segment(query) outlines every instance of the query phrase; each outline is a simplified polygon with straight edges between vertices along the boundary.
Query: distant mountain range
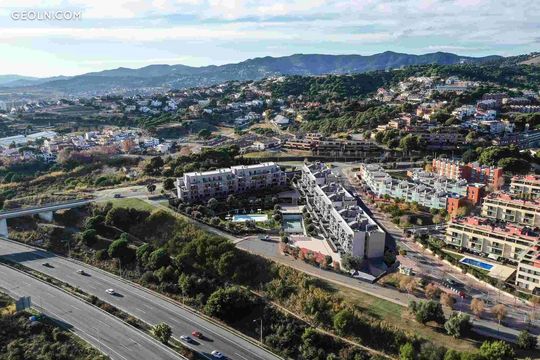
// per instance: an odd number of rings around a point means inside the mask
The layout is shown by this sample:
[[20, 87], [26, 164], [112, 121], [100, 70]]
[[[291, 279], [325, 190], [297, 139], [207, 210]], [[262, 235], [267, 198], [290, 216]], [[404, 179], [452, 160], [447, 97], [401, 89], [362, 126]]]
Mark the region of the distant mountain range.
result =
[[239, 63], [216, 66], [193, 67], [182, 65], [151, 65], [137, 69], [121, 68], [96, 72], [70, 77], [35, 78], [15, 75], [0, 76], [0, 87], [9, 87], [12, 91], [37, 92], [50, 92], [74, 95], [88, 93], [118, 92], [151, 88], [178, 89], [199, 86], [206, 86], [231, 80], [255, 80], [270, 76], [283, 75], [313, 75], [358, 73], [376, 70], [386, 70], [412, 65], [433, 64], [450, 65], [462, 63], [483, 63], [501, 59], [501, 56], [467, 57], [449, 53], [439, 52], [420, 55], [403, 54], [388, 51], [383, 53], [368, 56], [356, 55], [336, 55], [302, 54], [280, 57], [266, 57], [250, 59]]

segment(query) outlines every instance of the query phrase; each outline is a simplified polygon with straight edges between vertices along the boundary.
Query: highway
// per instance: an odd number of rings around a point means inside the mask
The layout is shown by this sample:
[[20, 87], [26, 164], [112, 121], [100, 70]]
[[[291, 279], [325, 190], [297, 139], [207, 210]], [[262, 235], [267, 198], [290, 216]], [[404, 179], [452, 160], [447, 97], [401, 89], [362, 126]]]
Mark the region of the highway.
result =
[[146, 334], [135, 329], [103, 311], [65, 292], [15, 269], [0, 265], [0, 288], [5, 289], [12, 297], [31, 296], [33, 307], [39, 308], [47, 316], [69, 328], [80, 337], [115, 360], [185, 359]]
[[[223, 353], [228, 359], [251, 360], [273, 360], [281, 358], [264, 349], [238, 335], [234, 332], [203, 318], [199, 315], [155, 293], [119, 278], [109, 273], [81, 263], [61, 257], [49, 252], [33, 248], [0, 238], [0, 256], [22, 264], [77, 287], [86, 292], [94, 295], [130, 314], [152, 325], [163, 322], [171, 326], [174, 338], [178, 338], [182, 335], [189, 335], [195, 330], [202, 332], [208, 339], [198, 340], [198, 344], [187, 345], [211, 359], [210, 351], [217, 350]], [[119, 294], [116, 296], [109, 295], [104, 291], [109, 288], [113, 288]], [[77, 269], [83, 269], [89, 276], [77, 274]], [[51, 267], [42, 266], [44, 262], [48, 262]]]

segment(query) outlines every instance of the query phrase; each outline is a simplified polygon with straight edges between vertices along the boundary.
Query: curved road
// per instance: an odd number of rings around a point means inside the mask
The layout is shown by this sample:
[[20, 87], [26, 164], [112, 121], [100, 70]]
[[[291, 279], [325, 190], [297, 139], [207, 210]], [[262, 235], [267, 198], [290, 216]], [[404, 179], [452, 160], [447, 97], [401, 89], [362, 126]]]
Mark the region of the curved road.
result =
[[0, 287], [6, 290], [12, 297], [31, 296], [33, 306], [41, 309], [44, 314], [69, 328], [80, 337], [115, 360], [135, 360], [162, 359], [166, 360], [185, 359], [146, 334], [129, 326], [111, 315], [65, 292], [32, 277], [23, 272], [4, 266], [0, 264]]
[[[276, 360], [281, 358], [238, 335], [234, 332], [222, 327], [179, 305], [160, 295], [106, 272], [85, 264], [58, 256], [53, 253], [37, 249], [0, 238], [0, 256], [41, 272], [79, 288], [87, 293], [94, 295], [124, 311], [152, 325], [163, 322], [171, 326], [174, 338], [178, 338], [182, 335], [189, 335], [195, 330], [202, 332], [208, 339], [187, 346], [212, 359], [211, 352], [216, 349], [232, 360]], [[119, 295], [111, 296], [104, 292], [109, 288], [113, 288]], [[77, 274], [77, 269], [83, 269], [89, 276], [85, 276]], [[43, 262], [48, 262], [52, 267], [43, 266]]]

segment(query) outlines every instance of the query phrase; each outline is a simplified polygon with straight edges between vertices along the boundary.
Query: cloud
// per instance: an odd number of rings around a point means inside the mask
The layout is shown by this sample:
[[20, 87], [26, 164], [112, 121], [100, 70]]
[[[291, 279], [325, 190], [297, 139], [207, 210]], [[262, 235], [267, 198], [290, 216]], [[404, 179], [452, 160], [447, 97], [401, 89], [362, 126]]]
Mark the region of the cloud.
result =
[[[281, 55], [308, 51], [323, 53], [371, 53], [389, 50], [413, 53], [432, 51], [451, 51], [466, 55], [507, 54], [537, 50], [540, 36], [540, 1], [520, 0], [91, 0], [1, 0], [0, 17], [0, 42], [16, 47], [39, 48], [57, 58], [59, 49], [79, 63], [85, 60], [84, 48], [99, 50], [105, 64], [128, 58], [125, 53], [139, 47], [144, 59], [187, 59], [191, 62], [217, 63], [263, 55]], [[10, 19], [11, 10], [82, 10], [82, 20], [75, 22], [17, 22]], [[143, 55], [155, 49], [161, 50], [161, 55]], [[40, 42], [52, 45], [49, 49], [41, 48]]]

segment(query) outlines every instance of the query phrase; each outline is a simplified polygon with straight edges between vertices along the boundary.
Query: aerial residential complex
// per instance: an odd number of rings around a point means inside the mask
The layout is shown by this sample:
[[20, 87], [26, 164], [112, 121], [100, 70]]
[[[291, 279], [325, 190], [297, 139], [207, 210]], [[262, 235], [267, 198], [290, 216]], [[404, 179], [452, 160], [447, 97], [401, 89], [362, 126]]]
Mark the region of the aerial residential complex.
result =
[[523, 226], [540, 227], [540, 200], [529, 200], [519, 199], [507, 193], [492, 193], [485, 198], [482, 205], [482, 216], [488, 218], [512, 222]]
[[245, 193], [255, 191], [268, 190], [273, 188], [277, 189], [286, 185], [287, 181], [286, 175], [277, 164], [270, 162], [247, 166], [243, 165], [203, 172], [195, 172], [185, 173], [182, 178], [176, 180], [177, 197], [186, 202], [190, 202], [203, 201], [212, 198], [223, 198], [231, 194]]
[[410, 180], [403, 180], [392, 178], [379, 164], [361, 164], [359, 175], [369, 189], [376, 195], [380, 197], [386, 196], [403, 199], [408, 202], [416, 202], [421, 205], [434, 209], [446, 209], [449, 213], [453, 213], [466, 202], [476, 205], [483, 194], [483, 184], [469, 184], [465, 179], [454, 180], [418, 169], [409, 172]]
[[404, 180], [400, 180], [393, 178], [378, 164], [362, 164], [360, 167], [360, 177], [374, 194], [380, 197], [385, 196], [389, 196], [393, 198], [401, 198], [408, 202], [415, 202], [427, 207], [437, 209], [446, 209], [447, 194], [443, 189], [439, 189], [423, 184], [419, 184]]
[[540, 247], [540, 231], [536, 228], [528, 227], [479, 217], [453, 218], [448, 224], [445, 241], [449, 245], [464, 249], [479, 255], [486, 255], [495, 260], [504, 259], [518, 267], [516, 285], [525, 290], [533, 292], [540, 290], [540, 255], [538, 251]]
[[483, 166], [476, 163], [470, 163], [466, 164], [462, 162], [444, 158], [433, 159], [432, 164], [432, 172], [450, 179], [459, 180], [464, 179], [471, 183], [481, 183], [493, 187], [493, 189], [499, 189], [503, 182], [503, 170], [499, 168], [487, 166]]
[[540, 198], [540, 175], [531, 174], [526, 176], [514, 176], [511, 181], [510, 187], [510, 191], [514, 194], [520, 196], [532, 198]]
[[332, 243], [340, 254], [348, 254], [365, 258], [378, 258], [384, 256], [385, 242], [385, 232], [358, 206], [355, 198], [339, 183], [338, 179], [329, 167], [322, 163], [316, 162], [302, 166], [302, 176], [298, 183], [298, 189], [305, 198], [306, 208], [311, 216], [319, 232], [327, 240]]

